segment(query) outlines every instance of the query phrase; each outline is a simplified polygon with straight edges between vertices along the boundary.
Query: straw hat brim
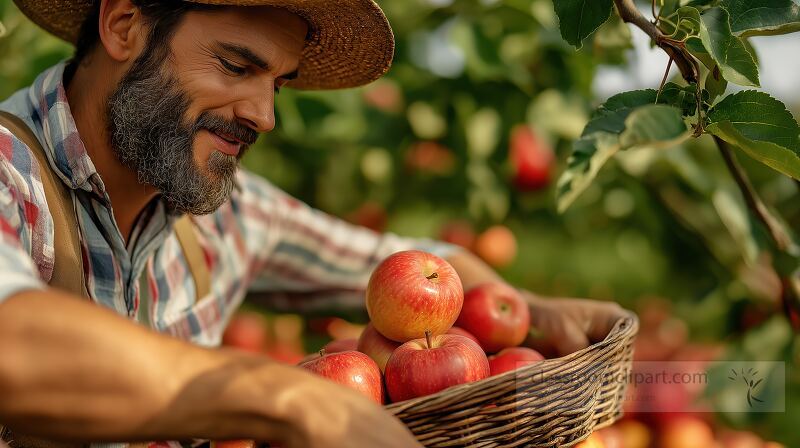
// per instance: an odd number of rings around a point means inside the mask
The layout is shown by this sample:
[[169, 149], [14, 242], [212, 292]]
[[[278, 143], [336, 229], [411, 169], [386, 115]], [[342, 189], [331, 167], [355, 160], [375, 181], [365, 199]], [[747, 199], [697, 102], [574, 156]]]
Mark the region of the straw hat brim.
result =
[[[390, 67], [394, 52], [394, 38], [388, 21], [379, 6], [372, 0], [183, 0], [212, 5], [250, 6], [272, 6], [286, 9], [303, 18], [309, 23], [309, 31], [298, 70], [298, 78], [290, 82], [287, 87], [309, 90], [335, 89], [361, 86], [381, 77]], [[52, 34], [73, 44], [77, 41], [79, 30], [92, 5], [92, 0], [14, 0], [21, 11], [35, 23]]]

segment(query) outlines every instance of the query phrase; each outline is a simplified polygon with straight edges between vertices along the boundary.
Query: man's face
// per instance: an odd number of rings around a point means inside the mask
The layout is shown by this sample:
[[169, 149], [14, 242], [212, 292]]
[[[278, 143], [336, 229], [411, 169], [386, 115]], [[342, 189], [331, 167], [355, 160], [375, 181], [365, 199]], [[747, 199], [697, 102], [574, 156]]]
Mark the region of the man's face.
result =
[[151, 43], [133, 64], [109, 99], [109, 125], [112, 147], [121, 162], [137, 173], [140, 182], [155, 187], [174, 208], [192, 214], [207, 214], [217, 209], [230, 195], [239, 161], [248, 146], [255, 142], [258, 133], [271, 131], [274, 126], [274, 95], [280, 87], [295, 76], [308, 26], [302, 19], [286, 11], [265, 7], [230, 7], [219, 10], [187, 13], [169, 42], [169, 52], [161, 51]]

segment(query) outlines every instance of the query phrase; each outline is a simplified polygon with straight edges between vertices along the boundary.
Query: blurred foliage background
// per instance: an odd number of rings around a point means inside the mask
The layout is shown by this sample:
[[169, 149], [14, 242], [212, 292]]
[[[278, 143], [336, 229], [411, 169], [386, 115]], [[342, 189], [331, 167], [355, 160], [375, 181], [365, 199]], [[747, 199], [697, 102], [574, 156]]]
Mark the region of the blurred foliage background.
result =
[[[724, 348], [727, 359], [765, 359], [789, 361], [787, 411], [783, 414], [724, 415], [724, 421], [800, 447], [792, 422], [800, 413], [797, 364], [800, 350], [778, 302], [779, 286], [766, 264], [762, 229], [751, 219], [711, 140], [699, 139], [669, 150], [644, 150], [621, 155], [602, 170], [596, 183], [562, 216], [555, 211], [554, 182], [592, 110], [610, 93], [597, 85], [599, 74], [636, 63], [631, 30], [612, 16], [577, 52], [561, 39], [551, 0], [380, 0], [396, 34], [397, 48], [394, 66], [385, 78], [365, 88], [331, 92], [301, 92], [284, 89], [277, 99], [278, 126], [273, 133], [263, 136], [245, 159], [245, 165], [311, 205], [359, 224], [405, 235], [454, 239], [476, 248], [482, 244], [503, 275], [514, 284], [542, 294], [616, 300], [627, 307], [652, 316], [656, 327], [669, 321], [668, 329], [642, 337], [667, 355], [689, 344]], [[27, 22], [10, 0], [0, 0], [0, 18], [6, 34], [0, 40], [0, 99], [31, 82], [40, 71], [72, 54], [70, 48]], [[764, 198], [796, 230], [800, 224], [798, 185], [745, 157], [740, 158]], [[527, 151], [541, 182], [519, 182], [520, 162], [509, 154]], [[523, 124], [533, 137], [513, 144], [512, 130]], [[481, 233], [497, 224], [512, 230], [513, 242], [495, 226], [495, 239]], [[636, 87], [623, 76], [619, 82], [626, 91]], [[796, 112], [800, 104], [781, 97]], [[794, 37], [794, 50], [800, 50], [800, 38]], [[798, 72], [783, 75], [797, 79]]]

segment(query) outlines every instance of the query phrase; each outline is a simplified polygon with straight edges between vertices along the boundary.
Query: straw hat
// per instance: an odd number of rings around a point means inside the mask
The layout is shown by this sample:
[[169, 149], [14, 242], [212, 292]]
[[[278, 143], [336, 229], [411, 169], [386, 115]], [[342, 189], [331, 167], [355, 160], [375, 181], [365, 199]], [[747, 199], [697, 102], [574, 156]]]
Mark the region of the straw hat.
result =
[[[301, 89], [334, 89], [360, 86], [381, 77], [390, 67], [394, 50], [394, 40], [391, 28], [380, 7], [371, 0], [184, 0], [203, 4], [249, 6], [272, 6], [286, 9], [305, 19], [309, 24], [310, 28], [299, 69], [299, 77], [289, 83], [290, 87]], [[92, 0], [14, 0], [21, 11], [34, 22], [49, 32], [60, 38], [72, 43], [77, 41], [79, 30], [92, 5]]]

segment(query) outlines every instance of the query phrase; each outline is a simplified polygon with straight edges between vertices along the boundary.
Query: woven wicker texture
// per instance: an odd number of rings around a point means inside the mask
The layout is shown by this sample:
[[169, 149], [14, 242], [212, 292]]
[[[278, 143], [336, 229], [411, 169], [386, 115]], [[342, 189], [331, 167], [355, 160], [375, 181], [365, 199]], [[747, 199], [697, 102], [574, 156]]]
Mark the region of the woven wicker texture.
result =
[[[304, 18], [311, 25], [299, 68], [299, 77], [286, 85], [293, 88], [310, 90], [348, 88], [366, 84], [382, 76], [390, 67], [394, 52], [394, 39], [389, 23], [380, 8], [371, 0], [186, 0], [204, 4], [250, 6], [273, 6], [286, 9]], [[76, 41], [80, 27], [92, 4], [92, 0], [14, 0], [20, 10], [34, 22], [50, 33], [71, 43]]]
[[622, 406], [633, 357], [633, 342], [638, 329], [638, 319], [632, 313], [618, 321], [605, 340], [565, 357], [549, 360], [477, 382], [454, 387], [436, 394], [389, 405], [387, 409], [401, 419], [425, 447], [519, 447], [542, 448], [570, 447], [587, 438], [592, 431], [610, 425], [622, 415]]

